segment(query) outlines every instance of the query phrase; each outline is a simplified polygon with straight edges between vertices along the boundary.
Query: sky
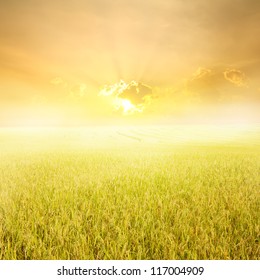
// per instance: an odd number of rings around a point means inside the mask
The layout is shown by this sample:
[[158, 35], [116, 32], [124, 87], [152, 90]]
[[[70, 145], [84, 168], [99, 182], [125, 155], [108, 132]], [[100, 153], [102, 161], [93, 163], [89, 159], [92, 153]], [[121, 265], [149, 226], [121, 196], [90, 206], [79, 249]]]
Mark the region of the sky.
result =
[[260, 122], [260, 42], [259, 37], [260, 15], [260, 0], [160, 0], [57, 0], [53, 1], [27, 0], [0, 0], [0, 125], [65, 125], [149, 123], [204, 122], [213, 121], [237, 123]]

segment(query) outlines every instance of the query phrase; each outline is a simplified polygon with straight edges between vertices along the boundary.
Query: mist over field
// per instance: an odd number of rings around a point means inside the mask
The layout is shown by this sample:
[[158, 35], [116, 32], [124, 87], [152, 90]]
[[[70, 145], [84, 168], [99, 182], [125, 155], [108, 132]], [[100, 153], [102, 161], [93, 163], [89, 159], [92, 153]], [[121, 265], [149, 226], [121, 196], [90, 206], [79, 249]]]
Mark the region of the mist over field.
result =
[[0, 130], [0, 220], [0, 259], [259, 259], [259, 174], [260, 162], [259, 127], [244, 127], [170, 126], [166, 127], [152, 126], [154, 127], [72, 128], [68, 129], [40, 128], [6, 128]]

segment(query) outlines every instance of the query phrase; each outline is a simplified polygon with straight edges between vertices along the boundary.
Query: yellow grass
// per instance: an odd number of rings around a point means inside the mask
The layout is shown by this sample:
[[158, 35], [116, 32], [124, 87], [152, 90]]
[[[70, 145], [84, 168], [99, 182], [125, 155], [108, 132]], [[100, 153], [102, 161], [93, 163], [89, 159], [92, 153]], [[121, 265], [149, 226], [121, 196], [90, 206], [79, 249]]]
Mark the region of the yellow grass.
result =
[[0, 259], [259, 259], [260, 211], [259, 201], [260, 173], [260, 164], [259, 127], [251, 128], [189, 126], [155, 127], [132, 127], [60, 129], [0, 129]]

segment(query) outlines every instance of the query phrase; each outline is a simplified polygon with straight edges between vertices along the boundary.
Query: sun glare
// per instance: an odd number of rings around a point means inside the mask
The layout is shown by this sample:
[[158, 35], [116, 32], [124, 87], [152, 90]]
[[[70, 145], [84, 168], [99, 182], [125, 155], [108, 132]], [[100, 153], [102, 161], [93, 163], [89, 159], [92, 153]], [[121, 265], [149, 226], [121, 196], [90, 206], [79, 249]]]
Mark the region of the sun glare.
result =
[[[127, 83], [122, 80], [119, 80], [121, 81], [112, 85], [106, 85], [100, 90], [99, 95], [102, 96], [109, 96], [113, 98], [112, 101], [115, 110], [120, 111], [125, 115], [144, 112], [143, 111], [145, 107], [145, 101], [146, 93], [145, 95], [141, 93], [140, 92], [139, 83], [135, 81], [134, 80], [129, 83]], [[125, 98], [126, 95], [129, 98]]]
[[124, 115], [125, 114], [132, 114], [136, 112], [142, 112], [143, 110], [144, 109], [140, 106], [136, 106], [133, 104], [132, 104], [130, 100], [120, 98], [116, 98], [114, 101], [114, 105], [116, 110], [118, 110], [122, 109]]

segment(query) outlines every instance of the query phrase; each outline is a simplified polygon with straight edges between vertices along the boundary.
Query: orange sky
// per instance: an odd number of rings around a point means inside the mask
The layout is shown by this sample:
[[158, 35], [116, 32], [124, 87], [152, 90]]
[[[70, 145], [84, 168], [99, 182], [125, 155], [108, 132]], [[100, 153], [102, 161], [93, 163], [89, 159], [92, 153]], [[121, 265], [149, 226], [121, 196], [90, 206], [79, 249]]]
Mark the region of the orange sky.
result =
[[[113, 123], [150, 122], [167, 123], [180, 120], [205, 121], [205, 119], [259, 122], [260, 84], [260, 42], [259, 37], [260, 15], [260, 2], [256, 0], [199, 0], [195, 1], [171, 0], [76, 0], [72, 1], [64, 0], [46, 1], [34, 0], [9, 0], [0, 2], [0, 125], [77, 125], [103, 123]], [[108, 97], [99, 94], [104, 87], [120, 82], [121, 79], [128, 85], [132, 80], [139, 82], [139, 86], [119, 95], [115, 93]], [[113, 98], [119, 98], [124, 96], [143, 109], [142, 113], [136, 111], [132, 114], [123, 114], [123, 110], [115, 108]], [[136, 92], [147, 100], [137, 104]]]

